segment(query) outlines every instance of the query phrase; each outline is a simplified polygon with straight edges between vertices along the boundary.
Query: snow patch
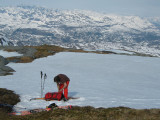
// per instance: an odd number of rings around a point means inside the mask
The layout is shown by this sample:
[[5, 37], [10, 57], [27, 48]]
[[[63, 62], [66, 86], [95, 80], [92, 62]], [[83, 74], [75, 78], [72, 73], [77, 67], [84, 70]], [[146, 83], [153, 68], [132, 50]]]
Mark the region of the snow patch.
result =
[[11, 57], [18, 56], [22, 56], [24, 54], [20, 54], [16, 52], [9, 52], [1, 50], [0, 51], [0, 55], [4, 57]]
[[64, 52], [62, 53], [57, 53], [56, 55], [38, 59], [30, 63], [9, 63], [9, 66], [16, 70], [13, 76], [4, 76], [0, 77], [0, 88], [7, 88], [13, 90], [21, 96], [21, 102], [17, 104], [17, 107], [24, 107], [28, 109], [39, 108], [44, 108], [50, 104], [54, 102], [52, 101], [36, 100], [30, 101], [31, 98], [40, 97], [40, 71], [47, 73], [47, 79], [45, 85], [44, 93], [49, 92], [53, 92], [57, 91], [56, 85], [53, 81], [53, 77], [60, 73], [66, 74], [71, 80], [69, 87], [69, 96], [80, 97], [80, 99], [75, 100], [71, 100], [67, 102], [59, 101], [54, 101], [58, 105], [75, 105], [82, 106], [105, 107], [115, 107], [122, 106], [141, 109], [146, 108], [160, 108], [160, 97], [158, 96], [160, 93], [159, 89], [160, 87], [159, 81], [160, 75], [159, 73], [160, 69], [160, 58], [142, 57], [136, 56], [114, 55], [93, 54], [83, 53], [76, 53]]

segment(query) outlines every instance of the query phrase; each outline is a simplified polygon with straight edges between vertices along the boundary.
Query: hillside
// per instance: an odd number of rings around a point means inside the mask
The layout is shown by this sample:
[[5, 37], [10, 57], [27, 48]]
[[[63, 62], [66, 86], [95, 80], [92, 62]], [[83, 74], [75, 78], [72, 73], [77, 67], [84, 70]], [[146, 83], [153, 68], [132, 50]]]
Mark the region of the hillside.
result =
[[69, 11], [71, 10], [56, 10], [39, 7], [23, 6], [17, 7], [4, 7], [0, 8], [0, 32], [4, 34], [9, 39], [10, 39], [13, 44], [21, 46], [24, 45], [41, 45], [45, 44], [52, 45], [59, 45], [64, 47], [86, 49], [104, 49], [102, 50], [111, 49], [124, 49], [137, 52], [151, 54], [159, 57], [160, 49], [159, 45], [160, 43], [160, 31], [159, 18], [151, 18], [149, 19], [136, 16], [125, 16], [111, 15], [94, 12], [90, 11], [78, 10]]
[[0, 34], [0, 46], [12, 46], [14, 44], [9, 40], [4, 36], [4, 35]]
[[[49, 56], [44, 58], [37, 59], [30, 63], [11, 63], [7, 65], [17, 70], [12, 76], [1, 76], [1, 81], [0, 88], [4, 87], [15, 91], [19, 96], [20, 94], [21, 101], [15, 106], [15, 110], [19, 111], [19, 107], [30, 109], [43, 108], [53, 102], [47, 101], [28, 101], [32, 97], [39, 96], [39, 83], [40, 77], [39, 70], [42, 70], [46, 72], [48, 77], [46, 82], [45, 91], [51, 91], [55, 90], [56, 85], [54, 85], [52, 80], [54, 75], [61, 72], [67, 73], [70, 77], [72, 81], [70, 87], [69, 95], [77, 95], [81, 96], [81, 99], [67, 102], [55, 102], [56, 104], [60, 105], [66, 105], [70, 104], [74, 106], [71, 110], [54, 109], [48, 112], [42, 112], [31, 115], [23, 116], [10, 116], [0, 108], [0, 120], [23, 120], [49, 120], [57, 120], [61, 119], [68, 120], [80, 120], [84, 119], [93, 120], [103, 120], [107, 119], [126, 120], [130, 119], [131, 120], [149, 120], [147, 119], [156, 120], [160, 120], [159, 111], [159, 96], [156, 95], [159, 94], [159, 86], [158, 82], [159, 74], [159, 58], [151, 57], [131, 56], [111, 54], [107, 55], [108, 54], [82, 53], [76, 53], [71, 49], [66, 49], [58, 47], [52, 46], [38, 46], [40, 47], [35, 47], [37, 51], [41, 51], [42, 56], [38, 57], [44, 57], [43, 55], [47, 55], [47, 51], [55, 51], [60, 52], [53, 56]], [[1, 97], [0, 101], [9, 103], [12, 104], [16, 104], [9, 100], [11, 94]], [[22, 50], [22, 47], [13, 47], [14, 50], [23, 51], [24, 55], [28, 55], [27, 52], [30, 47], [24, 47]], [[14, 92], [7, 92], [6, 89], [0, 89], [0, 92], [12, 93]], [[79, 85], [84, 87], [78, 87]], [[126, 107], [128, 106], [132, 108]], [[106, 92], [99, 92], [104, 91]]]
[[[159, 94], [159, 78], [160, 76], [159, 71], [160, 67], [158, 63], [160, 62], [158, 57], [146, 57], [130, 55], [112, 54], [107, 54], [107, 52], [99, 54], [95, 54], [96, 52], [89, 51], [91, 52], [70, 49], [66, 49], [54, 46], [36, 46], [34, 49], [31, 47], [18, 48], [25, 53], [23, 56], [21, 56], [6, 58], [11, 62], [6, 65], [12, 68], [17, 72], [13, 72], [13, 75], [5, 76], [1, 76], [1, 82], [0, 87], [7, 88], [13, 90], [17, 93], [21, 95], [22, 102], [19, 103], [18, 106], [22, 106], [30, 108], [44, 107], [49, 104], [49, 102], [41, 101], [35, 101], [30, 102], [29, 99], [35, 97], [39, 97], [39, 89], [40, 75], [40, 71], [47, 73], [48, 79], [45, 83], [45, 88], [44, 93], [51, 91], [56, 91], [56, 84], [53, 83], [53, 77], [58, 74], [61, 73], [68, 75], [71, 80], [70, 91], [69, 95], [77, 97], [81, 96], [81, 99], [68, 102], [73, 105], [79, 105], [83, 106], [90, 105], [94, 107], [108, 107], [123, 106], [135, 108], [159, 108], [159, 96], [156, 95]], [[57, 102], [58, 105], [64, 105], [65, 103], [61, 102]], [[32, 54], [29, 49], [29, 48], [31, 48]], [[17, 47], [13, 48], [18, 50]], [[31, 56], [28, 56], [29, 52]], [[22, 88], [23, 86], [28, 86]]]

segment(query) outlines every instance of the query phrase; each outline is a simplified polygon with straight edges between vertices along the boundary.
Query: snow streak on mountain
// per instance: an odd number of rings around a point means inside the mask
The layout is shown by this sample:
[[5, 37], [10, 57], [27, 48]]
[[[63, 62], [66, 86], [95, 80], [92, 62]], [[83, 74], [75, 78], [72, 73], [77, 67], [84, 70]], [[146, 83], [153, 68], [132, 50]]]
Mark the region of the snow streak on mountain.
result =
[[0, 46], [6, 46], [13, 45], [12, 41], [11, 43], [10, 41], [11, 40], [9, 40], [4, 36], [2, 35], [4, 34], [0, 34]]
[[160, 18], [150, 18], [152, 19], [141, 18], [137, 16], [125, 16], [111, 15], [94, 12], [89, 11], [77, 10], [62, 10], [64, 11], [59, 10], [55, 10], [38, 7], [22, 6], [17, 7], [6, 7], [0, 8], [0, 33], [4, 33], [6, 37], [10, 39], [10, 41], [17, 45], [33, 45], [52, 44], [59, 45], [67, 47], [79, 48], [84, 49], [103, 49], [103, 50], [112, 48], [117, 49], [123, 49], [130, 50], [138, 52], [146, 53], [158, 56], [160, 56]]

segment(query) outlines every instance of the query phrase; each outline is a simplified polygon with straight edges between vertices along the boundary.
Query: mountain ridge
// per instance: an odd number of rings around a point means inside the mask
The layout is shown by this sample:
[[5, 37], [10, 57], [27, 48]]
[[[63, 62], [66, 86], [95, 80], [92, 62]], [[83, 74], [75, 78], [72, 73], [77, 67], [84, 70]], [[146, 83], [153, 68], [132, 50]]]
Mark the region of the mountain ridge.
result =
[[65, 47], [70, 47], [82, 49], [112, 49], [110, 48], [118, 49], [122, 49], [139, 52], [152, 54], [160, 56], [160, 28], [158, 25], [157, 19], [151, 19], [143, 18], [136, 16], [125, 16], [111, 15], [95, 12], [83, 10], [57, 10], [49, 9], [41, 7], [23, 6], [19, 6], [17, 7], [6, 7], [0, 8], [0, 32], [4, 33], [15, 45], [40, 45], [44, 44], [59, 45]]

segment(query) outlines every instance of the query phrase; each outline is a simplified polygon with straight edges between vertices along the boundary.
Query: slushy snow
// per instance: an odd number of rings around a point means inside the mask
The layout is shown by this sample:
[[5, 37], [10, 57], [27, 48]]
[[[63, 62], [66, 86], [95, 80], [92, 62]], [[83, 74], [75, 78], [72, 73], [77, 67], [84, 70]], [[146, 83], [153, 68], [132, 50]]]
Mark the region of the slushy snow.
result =
[[[16, 71], [13, 75], [0, 77], [0, 88], [5, 88], [13, 90], [21, 96], [21, 101], [15, 106], [20, 107], [24, 107], [28, 109], [43, 108], [50, 104], [54, 102], [58, 105], [75, 105], [82, 106], [105, 107], [105, 108], [122, 106], [127, 107], [140, 109], [149, 108], [160, 108], [160, 58], [152, 57], [128, 56], [124, 55], [104, 54], [84, 53], [62, 52], [51, 56], [34, 60], [32, 63], [10, 63], [7, 65], [11, 67]], [[31, 98], [40, 97], [41, 83], [40, 70], [47, 74], [47, 78], [45, 82], [44, 94], [48, 92], [57, 92], [57, 85], [53, 82], [53, 78], [58, 74], [62, 73], [67, 75], [70, 79], [69, 90], [69, 96], [76, 97], [80, 97], [80, 99], [74, 100], [69, 100], [68, 102], [58, 101], [52, 101], [36, 100], [30, 101]]]

